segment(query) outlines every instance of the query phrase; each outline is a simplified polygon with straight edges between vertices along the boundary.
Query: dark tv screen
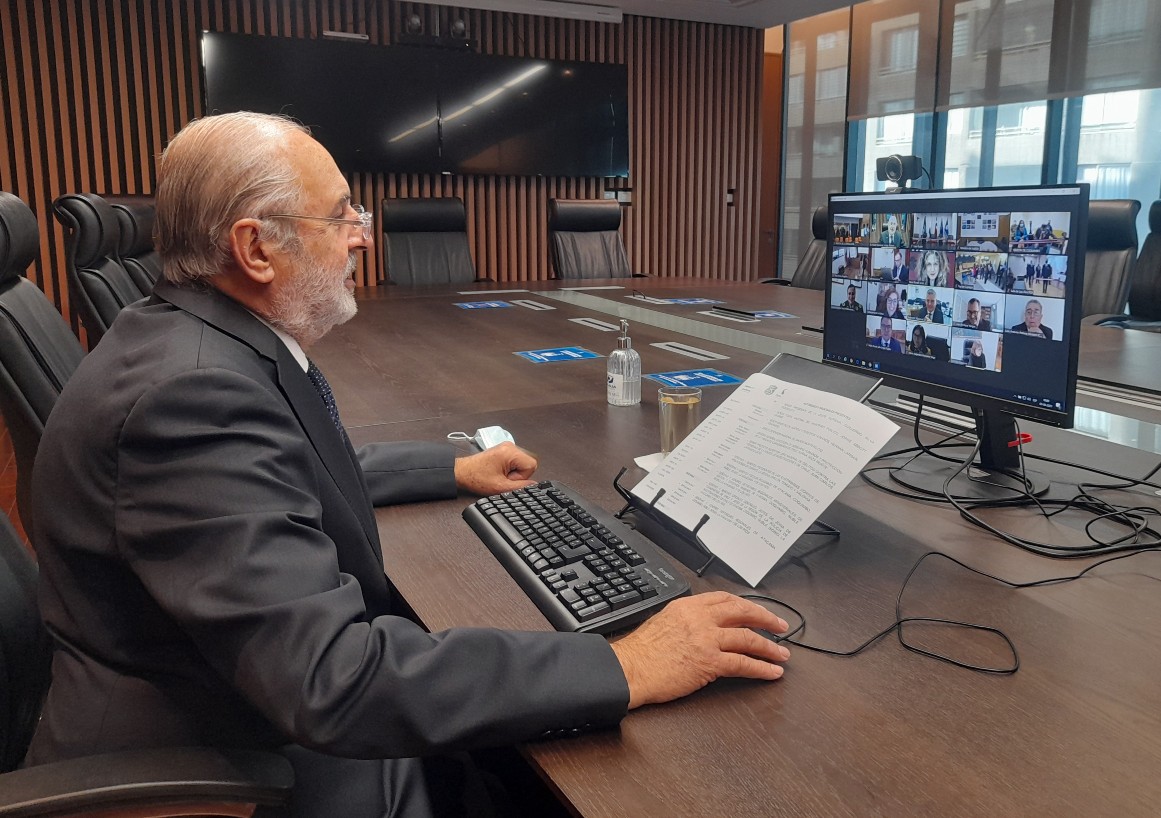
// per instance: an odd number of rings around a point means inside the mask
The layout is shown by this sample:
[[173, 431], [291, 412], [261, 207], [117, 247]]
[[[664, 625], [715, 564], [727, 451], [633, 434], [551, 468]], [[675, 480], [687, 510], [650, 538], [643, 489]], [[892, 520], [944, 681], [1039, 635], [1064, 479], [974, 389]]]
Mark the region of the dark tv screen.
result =
[[247, 110], [287, 114], [306, 124], [345, 171], [567, 176], [628, 176], [627, 68], [618, 65], [514, 58], [409, 46], [385, 47], [353, 43], [203, 32], [202, 52], [207, 112]]
[[437, 60], [430, 50], [382, 48], [339, 42], [203, 32], [202, 46], [207, 112], [216, 113], [244, 110], [286, 114], [305, 124], [334, 157], [339, 167], [347, 171], [374, 170], [427, 173], [442, 171], [438, 139]]
[[465, 174], [536, 174], [550, 176], [628, 176], [627, 68], [620, 65], [510, 58], [468, 53], [449, 53], [440, 63], [441, 144], [448, 169]]

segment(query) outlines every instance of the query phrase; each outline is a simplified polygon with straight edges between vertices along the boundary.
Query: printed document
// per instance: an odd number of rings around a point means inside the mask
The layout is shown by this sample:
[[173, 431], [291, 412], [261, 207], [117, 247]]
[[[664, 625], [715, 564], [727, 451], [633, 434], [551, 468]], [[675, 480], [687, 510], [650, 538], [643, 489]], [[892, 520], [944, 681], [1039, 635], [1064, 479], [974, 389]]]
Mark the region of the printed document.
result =
[[713, 554], [726, 563], [754, 587], [899, 428], [870, 407], [850, 399], [760, 374], [752, 375], [631, 492], [640, 500], [648, 504], [663, 487], [666, 491], [654, 507], [689, 531], [708, 513], [710, 519], [698, 534]]

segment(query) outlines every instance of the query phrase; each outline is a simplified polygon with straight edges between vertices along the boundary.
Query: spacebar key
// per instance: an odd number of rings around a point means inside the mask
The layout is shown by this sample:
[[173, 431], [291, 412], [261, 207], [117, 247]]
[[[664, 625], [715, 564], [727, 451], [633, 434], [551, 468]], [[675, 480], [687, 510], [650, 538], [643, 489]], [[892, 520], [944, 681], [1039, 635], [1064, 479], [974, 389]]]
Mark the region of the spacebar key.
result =
[[499, 513], [489, 515], [489, 519], [494, 528], [513, 546], [518, 547], [525, 543], [524, 539], [520, 534], [507, 520], [503, 515]]

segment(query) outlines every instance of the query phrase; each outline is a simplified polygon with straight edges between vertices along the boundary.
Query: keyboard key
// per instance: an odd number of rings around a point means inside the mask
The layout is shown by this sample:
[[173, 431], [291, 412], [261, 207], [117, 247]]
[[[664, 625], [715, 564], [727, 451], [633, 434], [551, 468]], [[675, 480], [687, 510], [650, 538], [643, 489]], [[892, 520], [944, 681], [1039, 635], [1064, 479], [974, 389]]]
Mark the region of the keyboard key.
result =
[[617, 595], [606, 600], [611, 605], [614, 610], [630, 606], [639, 602], [643, 599], [642, 595], [636, 590], [631, 590]]
[[583, 608], [575, 612], [576, 617], [582, 621], [587, 621], [612, 611], [612, 607], [607, 602], [599, 602], [599, 603]]

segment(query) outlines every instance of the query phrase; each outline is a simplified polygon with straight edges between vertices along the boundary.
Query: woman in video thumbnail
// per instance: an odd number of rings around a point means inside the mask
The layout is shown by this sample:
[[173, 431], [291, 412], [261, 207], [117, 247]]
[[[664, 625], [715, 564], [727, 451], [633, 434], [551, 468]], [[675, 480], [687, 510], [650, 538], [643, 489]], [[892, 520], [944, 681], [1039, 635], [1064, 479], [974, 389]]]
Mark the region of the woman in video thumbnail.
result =
[[930, 287], [944, 287], [948, 285], [948, 264], [946, 254], [935, 250], [925, 250], [922, 256], [921, 275], [921, 282]]
[[915, 326], [912, 331], [911, 335], [911, 339], [908, 345], [908, 352], [912, 354], [918, 354], [932, 357], [932, 353], [926, 342], [926, 333], [922, 326]]
[[971, 343], [968, 365], [970, 367], [985, 369], [987, 368], [986, 356], [984, 352], [982, 344], [978, 339]]

